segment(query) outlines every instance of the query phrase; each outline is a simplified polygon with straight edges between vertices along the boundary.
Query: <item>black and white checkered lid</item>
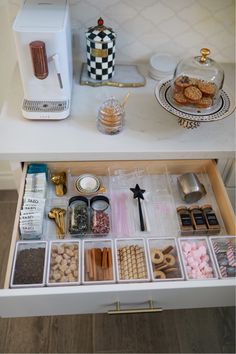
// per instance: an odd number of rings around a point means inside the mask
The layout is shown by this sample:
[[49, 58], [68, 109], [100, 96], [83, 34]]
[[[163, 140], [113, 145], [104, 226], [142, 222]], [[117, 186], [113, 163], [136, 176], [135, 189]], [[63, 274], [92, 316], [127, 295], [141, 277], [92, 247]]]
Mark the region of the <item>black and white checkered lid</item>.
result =
[[100, 18], [99, 17], [97, 26], [89, 28], [86, 34], [87, 39], [88, 39], [93, 42], [100, 42], [105, 43], [109, 42], [114, 41], [116, 37], [116, 33], [111, 28], [104, 26], [104, 22], [102, 18]]

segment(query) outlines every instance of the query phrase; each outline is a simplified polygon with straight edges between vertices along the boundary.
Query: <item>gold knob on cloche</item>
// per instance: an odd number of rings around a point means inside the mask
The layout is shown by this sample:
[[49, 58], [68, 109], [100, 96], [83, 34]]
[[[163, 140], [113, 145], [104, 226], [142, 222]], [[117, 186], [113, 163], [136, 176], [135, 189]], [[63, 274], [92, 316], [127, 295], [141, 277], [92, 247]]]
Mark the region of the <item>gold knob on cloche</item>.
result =
[[207, 48], [203, 48], [200, 50], [201, 56], [200, 61], [201, 63], [205, 63], [206, 60], [208, 55], [211, 53], [209, 49]]

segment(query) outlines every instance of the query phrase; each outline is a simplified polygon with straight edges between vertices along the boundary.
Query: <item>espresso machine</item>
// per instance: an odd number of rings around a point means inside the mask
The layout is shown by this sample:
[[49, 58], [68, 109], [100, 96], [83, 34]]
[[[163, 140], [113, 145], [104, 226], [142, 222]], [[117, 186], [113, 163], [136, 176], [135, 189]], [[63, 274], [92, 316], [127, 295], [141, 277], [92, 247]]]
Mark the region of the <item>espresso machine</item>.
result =
[[29, 119], [52, 120], [59, 120], [68, 117], [70, 113], [71, 103], [72, 81], [72, 63], [71, 32], [68, 0], [25, 0], [16, 17], [13, 26], [15, 40], [21, 78], [24, 94], [22, 106], [22, 113], [25, 118]]

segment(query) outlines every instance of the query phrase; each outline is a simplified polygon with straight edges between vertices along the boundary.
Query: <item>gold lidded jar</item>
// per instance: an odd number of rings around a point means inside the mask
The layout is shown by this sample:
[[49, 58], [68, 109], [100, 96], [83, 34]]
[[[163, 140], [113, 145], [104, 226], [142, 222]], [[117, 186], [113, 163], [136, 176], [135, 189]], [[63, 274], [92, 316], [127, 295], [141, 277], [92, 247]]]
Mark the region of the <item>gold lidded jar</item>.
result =
[[124, 124], [124, 119], [125, 113], [123, 105], [116, 99], [114, 97], [110, 97], [112, 98], [107, 99], [102, 105], [99, 110], [97, 120], [97, 127], [99, 131], [105, 134], [113, 135], [117, 134], [123, 130]]
[[216, 104], [217, 104], [220, 97], [219, 91], [223, 87], [224, 77], [224, 72], [219, 64], [209, 57], [211, 51], [207, 48], [202, 48], [200, 51], [200, 56], [197, 56], [181, 60], [178, 64], [175, 70], [171, 88], [171, 98], [174, 105], [184, 111], [190, 113], [195, 110], [201, 113], [208, 113], [211, 108]]

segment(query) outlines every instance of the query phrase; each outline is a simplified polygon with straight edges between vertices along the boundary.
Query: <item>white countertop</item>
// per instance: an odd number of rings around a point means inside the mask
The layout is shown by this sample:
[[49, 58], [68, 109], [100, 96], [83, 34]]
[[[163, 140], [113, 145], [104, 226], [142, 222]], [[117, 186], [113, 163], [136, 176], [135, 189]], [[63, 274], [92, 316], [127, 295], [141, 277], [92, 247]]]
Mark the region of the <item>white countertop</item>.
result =
[[[145, 87], [128, 89], [124, 88], [102, 87], [96, 88], [79, 85], [79, 73], [75, 79], [73, 88], [72, 109], [70, 117], [61, 121], [31, 121], [22, 117], [20, 107], [23, 94], [18, 69], [15, 71], [10, 94], [3, 106], [0, 118], [0, 160], [33, 161], [91, 160], [170, 159], [234, 158], [235, 152], [235, 112], [221, 121], [209, 123], [203, 123], [196, 129], [186, 129], [179, 126], [177, 118], [163, 109], [155, 98], [154, 90], [157, 83], [148, 77], [146, 68], [141, 66], [141, 71], [145, 74], [147, 82]], [[99, 107], [105, 99], [113, 95], [117, 98], [122, 100], [127, 92], [132, 92], [126, 108], [126, 126], [120, 134], [112, 136], [101, 134], [96, 127], [96, 117]], [[226, 77], [226, 84], [234, 93], [234, 65], [224, 65]]]

